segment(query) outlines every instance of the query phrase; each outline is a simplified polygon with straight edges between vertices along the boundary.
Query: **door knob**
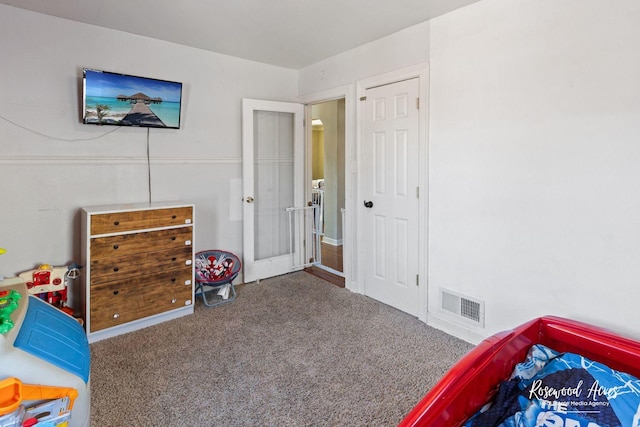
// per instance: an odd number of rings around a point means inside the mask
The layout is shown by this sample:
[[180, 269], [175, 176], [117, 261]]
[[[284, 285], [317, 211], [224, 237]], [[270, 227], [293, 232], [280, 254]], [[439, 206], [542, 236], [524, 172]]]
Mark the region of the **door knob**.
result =
[[250, 196], [248, 197], [244, 200], [248, 203], [252, 203], [254, 202], [254, 198]]
[[367, 208], [372, 208], [373, 206], [373, 202], [371, 201], [366, 201], [365, 199], [364, 204], [364, 206]]

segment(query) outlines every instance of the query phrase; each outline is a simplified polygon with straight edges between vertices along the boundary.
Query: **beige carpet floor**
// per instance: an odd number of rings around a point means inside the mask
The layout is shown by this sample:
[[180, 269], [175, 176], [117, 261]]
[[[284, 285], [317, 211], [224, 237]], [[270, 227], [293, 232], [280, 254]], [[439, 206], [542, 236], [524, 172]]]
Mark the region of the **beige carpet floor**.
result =
[[417, 319], [364, 296], [352, 293], [304, 272], [299, 272], [237, 287], [238, 297], [234, 302], [214, 308], [205, 307], [198, 301], [193, 315], [91, 344], [91, 427], [143, 426], [392, 426], [397, 424], [451, 366], [470, 349], [471, 345], [425, 325]]

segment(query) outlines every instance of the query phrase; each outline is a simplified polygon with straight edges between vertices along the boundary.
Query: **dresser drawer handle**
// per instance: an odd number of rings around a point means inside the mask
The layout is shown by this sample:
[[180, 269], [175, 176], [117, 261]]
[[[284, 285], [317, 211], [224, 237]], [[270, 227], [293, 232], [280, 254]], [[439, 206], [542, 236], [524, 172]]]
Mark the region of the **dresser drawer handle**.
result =
[[114, 296], [115, 295], [118, 295], [120, 293], [118, 292], [120, 291], [117, 290], [113, 291]]
[[171, 239], [173, 241], [177, 240], [176, 239], [176, 236], [172, 236]]
[[190, 246], [192, 244], [191, 240], [186, 240], [185, 242], [185, 246]]
[[119, 248], [119, 245], [115, 244], [117, 245], [113, 245], [113, 249], [116, 250]]
[[176, 215], [172, 215], [172, 219], [176, 219]]
[[114, 319], [117, 319], [121, 316], [117, 313], [115, 313], [113, 316]]
[[172, 257], [171, 259], [172, 261], [176, 261], [178, 259], [176, 257]]
[[192, 261], [193, 260], [189, 259], [185, 261], [185, 265], [192, 265]]
[[114, 272], [118, 272], [119, 270], [119, 268], [118, 267], [114, 267], [113, 270]]
[[174, 276], [172, 279], [171, 277], [171, 282], [175, 282], [177, 280]]
[[177, 299], [172, 299], [171, 302], [173, 304], [175, 304], [177, 301]]
[[119, 221], [115, 221], [114, 224], [116, 226], [118, 226], [120, 224]]

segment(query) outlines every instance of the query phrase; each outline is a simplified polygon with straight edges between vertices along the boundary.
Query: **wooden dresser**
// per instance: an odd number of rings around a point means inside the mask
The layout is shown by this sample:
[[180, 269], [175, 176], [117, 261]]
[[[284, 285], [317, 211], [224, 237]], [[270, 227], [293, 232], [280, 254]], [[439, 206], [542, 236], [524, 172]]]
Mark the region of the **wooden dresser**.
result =
[[82, 300], [86, 331], [89, 343], [193, 313], [194, 295], [193, 257], [194, 205], [168, 202], [86, 207], [81, 209], [82, 247]]

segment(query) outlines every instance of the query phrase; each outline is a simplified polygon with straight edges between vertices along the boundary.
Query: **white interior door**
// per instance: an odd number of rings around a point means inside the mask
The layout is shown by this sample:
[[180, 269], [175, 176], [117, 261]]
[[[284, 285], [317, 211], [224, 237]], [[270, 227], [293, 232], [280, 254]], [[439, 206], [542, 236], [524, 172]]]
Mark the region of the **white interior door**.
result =
[[418, 316], [419, 300], [418, 273], [419, 269], [419, 140], [419, 114], [417, 101], [419, 97], [419, 78], [415, 78], [366, 90], [364, 132], [362, 143], [362, 194], [364, 199], [360, 208], [364, 210], [363, 247], [365, 251], [365, 294], [375, 299], [413, 315]]
[[304, 109], [301, 104], [248, 99], [243, 99], [242, 136], [243, 158], [243, 265], [245, 283], [290, 272], [294, 267], [294, 262], [303, 245], [298, 227], [292, 227], [287, 209], [303, 205], [304, 191], [304, 134], [303, 129]]

